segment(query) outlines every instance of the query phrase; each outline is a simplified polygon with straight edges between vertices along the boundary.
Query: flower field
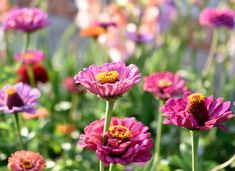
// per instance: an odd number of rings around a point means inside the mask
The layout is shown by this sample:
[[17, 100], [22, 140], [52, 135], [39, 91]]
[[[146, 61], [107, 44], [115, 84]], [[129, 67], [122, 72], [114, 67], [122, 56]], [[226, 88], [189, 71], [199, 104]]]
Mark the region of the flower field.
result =
[[52, 0], [48, 1], [36, 0], [0, 0], [0, 171], [163, 171], [235, 171], [235, 123], [234, 119], [235, 103], [235, 0], [229, 0], [129, 0]]

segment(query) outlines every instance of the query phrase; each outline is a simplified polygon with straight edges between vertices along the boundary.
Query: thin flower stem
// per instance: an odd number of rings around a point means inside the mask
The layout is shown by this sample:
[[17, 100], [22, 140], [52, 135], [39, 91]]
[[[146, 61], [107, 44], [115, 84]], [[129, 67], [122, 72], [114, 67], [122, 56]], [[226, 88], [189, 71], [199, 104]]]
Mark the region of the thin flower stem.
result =
[[235, 161], [235, 153], [229, 160], [223, 163], [222, 164], [217, 166], [210, 171], [219, 171], [223, 169], [231, 164]]
[[10, 49], [9, 42], [9, 34], [6, 30], [5, 34], [5, 38], [6, 48], [7, 62], [8, 64], [12, 64], [13, 62], [13, 61]]
[[113, 164], [110, 164], [109, 167], [109, 171], [112, 171], [113, 167]]
[[71, 99], [71, 103], [72, 105], [70, 111], [70, 115], [68, 120], [72, 119], [70, 120], [76, 120], [77, 119], [76, 115], [76, 111], [78, 103], [79, 98], [78, 100], [79, 97], [77, 93], [73, 93]]
[[23, 52], [26, 52], [28, 49], [29, 44], [30, 40], [30, 33], [26, 33], [25, 36], [25, 40], [23, 50]]
[[33, 87], [36, 87], [35, 78], [34, 74], [33, 67], [32, 65], [28, 65], [27, 70], [27, 71], [29, 78], [30, 85]]
[[217, 44], [217, 39], [218, 39], [216, 30], [213, 31], [211, 46], [210, 49], [207, 59], [207, 60], [203, 68], [202, 73], [205, 77], [208, 73], [208, 72], [210, 69], [213, 62], [215, 52]]
[[20, 130], [19, 118], [18, 113], [15, 113], [14, 115], [17, 129], [17, 134], [19, 142], [20, 148], [21, 149], [23, 149], [23, 143], [20, 131], [21, 129]]
[[199, 138], [199, 134], [194, 131], [190, 130], [191, 137], [192, 153], [192, 171], [198, 171], [198, 150]]
[[[114, 106], [114, 102], [116, 101], [112, 100], [108, 101], [107, 99], [106, 104], [105, 119], [104, 127], [103, 132], [104, 137], [103, 139], [103, 143], [106, 143], [106, 139], [107, 137], [105, 136], [107, 131], [108, 131], [112, 115], [113, 108]], [[103, 165], [102, 161], [100, 161], [100, 171], [104, 171], [104, 163]]]
[[162, 115], [160, 111], [160, 107], [162, 106], [164, 102], [163, 100], [159, 100], [159, 110], [158, 114], [157, 129], [157, 133], [155, 142], [156, 142], [155, 146], [156, 152], [154, 158], [153, 164], [151, 170], [154, 171], [158, 171], [158, 169], [160, 158], [160, 150], [161, 140], [162, 124]]

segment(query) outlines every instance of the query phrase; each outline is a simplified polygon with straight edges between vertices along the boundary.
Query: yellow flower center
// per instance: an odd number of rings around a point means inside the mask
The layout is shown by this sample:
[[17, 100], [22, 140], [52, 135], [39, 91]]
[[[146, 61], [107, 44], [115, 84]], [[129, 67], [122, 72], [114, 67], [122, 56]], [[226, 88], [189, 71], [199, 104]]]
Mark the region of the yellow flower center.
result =
[[28, 170], [33, 168], [33, 164], [29, 161], [31, 160], [24, 160], [23, 163], [22, 161], [20, 165], [22, 169], [24, 169]]
[[189, 97], [188, 95], [188, 99], [189, 103], [192, 103], [190, 104], [195, 103], [199, 103], [204, 102], [205, 96], [203, 94], [199, 93], [195, 93], [191, 94]]
[[116, 71], [108, 71], [106, 72], [100, 72], [96, 77], [98, 81], [102, 84], [109, 83], [114, 83], [118, 81], [119, 79], [119, 73]]
[[9, 95], [12, 95], [16, 93], [16, 88], [14, 87], [11, 87], [7, 88], [5, 92]]
[[23, 56], [24, 59], [33, 59], [34, 57], [34, 55], [33, 54], [28, 52], [29, 53], [24, 53]]
[[129, 129], [124, 126], [111, 126], [109, 129], [109, 134], [114, 138], [118, 138], [116, 139], [122, 140], [126, 139], [132, 136], [132, 135]]
[[168, 79], [162, 79], [158, 81], [158, 86], [162, 88], [164, 88], [168, 87], [172, 85], [172, 81]]

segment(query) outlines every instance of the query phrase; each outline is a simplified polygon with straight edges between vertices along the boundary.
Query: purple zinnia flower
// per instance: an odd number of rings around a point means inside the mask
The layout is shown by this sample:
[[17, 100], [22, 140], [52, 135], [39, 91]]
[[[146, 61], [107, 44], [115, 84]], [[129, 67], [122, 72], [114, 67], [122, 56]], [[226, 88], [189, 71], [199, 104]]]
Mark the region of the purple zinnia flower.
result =
[[48, 19], [48, 15], [45, 12], [38, 8], [19, 8], [21, 9], [16, 8], [14, 9], [12, 9], [8, 14], [4, 22], [3, 21], [3, 26], [5, 30], [10, 30], [8, 29], [16, 30], [29, 33], [32, 32], [36, 31], [44, 27], [49, 23]]
[[179, 78], [181, 77], [177, 74], [174, 74], [170, 72], [157, 72], [145, 77], [144, 78], [144, 90], [146, 91], [154, 94], [156, 98], [164, 100], [166, 100], [173, 97], [179, 96], [184, 94], [188, 89], [185, 85], [187, 83], [183, 80]]
[[211, 27], [226, 27], [230, 29], [234, 28], [235, 24], [235, 12], [233, 10], [227, 9], [222, 9], [210, 8], [206, 8], [208, 9], [204, 9], [200, 14], [200, 16], [199, 21], [201, 25]]
[[226, 130], [226, 127], [223, 125], [221, 123], [230, 119], [235, 116], [232, 112], [230, 108], [231, 108], [231, 101], [226, 101], [224, 102], [223, 98], [218, 98], [214, 100], [213, 96], [206, 97], [199, 93], [186, 93], [183, 98], [172, 98], [167, 101], [166, 104], [161, 107], [161, 112], [163, 112], [163, 115], [167, 117], [163, 122], [165, 124], [173, 124], [180, 127], [184, 127], [193, 130], [208, 130], [214, 127], [218, 127]]
[[116, 98], [121, 95], [125, 93], [132, 88], [132, 86], [140, 81], [140, 77], [141, 75], [139, 72], [138, 67], [132, 64], [128, 66], [126, 66], [124, 62], [120, 61], [122, 62], [118, 62], [106, 63], [101, 66], [93, 65], [92, 64], [89, 68], [85, 68], [74, 77], [76, 83], [79, 83], [89, 90], [91, 92], [105, 99], [109, 99]]
[[103, 21], [95, 21], [94, 25], [97, 26], [101, 27], [105, 29], [107, 29], [109, 27], [117, 27], [117, 26], [116, 22], [110, 21], [105, 21], [107, 22]]
[[37, 103], [39, 96], [40, 98], [40, 93], [38, 89], [33, 89], [29, 86], [25, 84], [21, 83], [18, 83], [14, 85], [7, 85], [0, 90], [0, 111], [7, 113], [24, 112], [30, 113], [34, 113], [35, 111], [35, 106]]
[[146, 32], [146, 34], [134, 32], [127, 32], [126, 34], [127, 38], [137, 43], [146, 43], [152, 41], [154, 38], [155, 37], [151, 34], [147, 34]]
[[80, 135], [80, 139], [79, 143], [81, 147], [96, 151], [96, 154], [99, 159], [106, 164], [110, 164], [111, 163], [115, 164], [119, 163], [125, 165], [129, 164], [133, 162], [145, 162], [151, 159], [151, 151], [153, 147], [153, 142], [151, 138], [151, 134], [148, 131], [148, 127], [143, 125], [142, 123], [137, 121], [133, 118], [127, 118], [121, 119], [117, 117], [112, 117], [109, 129], [105, 136], [107, 141], [103, 142], [103, 138], [104, 118], [93, 122], [84, 129], [85, 134]]

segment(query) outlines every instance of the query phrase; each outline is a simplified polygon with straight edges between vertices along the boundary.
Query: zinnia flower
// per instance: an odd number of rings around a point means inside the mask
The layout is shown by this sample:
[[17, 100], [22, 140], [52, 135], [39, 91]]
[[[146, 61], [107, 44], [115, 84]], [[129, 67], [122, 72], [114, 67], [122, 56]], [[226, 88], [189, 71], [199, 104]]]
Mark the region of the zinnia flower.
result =
[[121, 119], [117, 117], [113, 117], [111, 120], [110, 127], [105, 137], [106, 141], [104, 143], [102, 134], [104, 125], [104, 118], [100, 120], [96, 120], [89, 125], [84, 130], [85, 134], [80, 135], [80, 141], [79, 143], [81, 147], [96, 151], [96, 154], [99, 159], [106, 164], [110, 164], [111, 163], [115, 164], [119, 163], [125, 165], [129, 164], [133, 162], [145, 162], [151, 159], [151, 151], [153, 147], [153, 142], [151, 138], [151, 134], [148, 131], [148, 127], [143, 125], [142, 123], [137, 121], [133, 118], [127, 118]]
[[144, 34], [133, 32], [127, 32], [126, 34], [127, 38], [137, 43], [145, 43], [153, 41], [154, 37], [152, 34]]
[[82, 84], [77, 84], [74, 82], [74, 78], [72, 77], [68, 77], [63, 80], [63, 85], [66, 90], [72, 93], [84, 93], [86, 91], [84, 87], [82, 86], [80, 85]]
[[7, 30], [11, 29], [29, 33], [32, 32], [36, 31], [44, 27], [49, 23], [48, 19], [48, 15], [45, 12], [38, 8], [20, 8], [22, 9], [14, 8], [16, 9], [12, 9], [7, 16], [3, 24], [4, 29]]
[[81, 30], [80, 35], [86, 37], [92, 37], [96, 39], [102, 34], [106, 32], [106, 31], [103, 27], [99, 26], [92, 26], [85, 28]]
[[32, 114], [24, 112], [22, 116], [23, 116], [23, 118], [27, 120], [34, 119], [40, 119], [45, 118], [49, 116], [49, 111], [45, 108], [38, 108], [34, 114]]
[[24, 112], [30, 113], [34, 113], [35, 111], [35, 106], [37, 103], [39, 96], [40, 98], [40, 93], [38, 89], [33, 89], [29, 86], [25, 84], [19, 83], [18, 83], [14, 85], [7, 85], [0, 90], [0, 111], [7, 113]]
[[71, 124], [59, 124], [58, 126], [57, 124], [56, 130], [60, 133], [64, 135], [66, 135], [70, 134], [75, 131], [76, 131], [76, 126], [75, 126]]
[[[37, 63], [32, 65], [32, 68], [34, 75], [35, 82], [39, 82], [44, 83], [48, 82], [48, 76], [46, 68], [42, 65]], [[24, 82], [22, 83], [30, 84], [30, 81], [27, 69], [28, 69], [28, 66], [26, 65], [22, 65], [17, 72], [18, 73], [20, 77], [19, 82]]]
[[209, 8], [205, 8], [200, 14], [200, 16], [199, 21], [201, 25], [211, 27], [226, 27], [230, 29], [234, 28], [235, 24], [235, 12], [229, 9], [223, 9]]
[[22, 60], [24, 64], [29, 65], [29, 64], [33, 64], [37, 63], [41, 61], [45, 58], [45, 56], [43, 52], [38, 50], [29, 50], [23, 53], [18, 53], [15, 55], [15, 59], [18, 60]]
[[94, 25], [99, 26], [105, 29], [107, 29], [109, 27], [117, 27], [117, 26], [116, 22], [108, 21], [96, 21]]
[[139, 73], [138, 68], [138, 67], [132, 64], [128, 66], [126, 66], [124, 62], [120, 61], [122, 62], [115, 62], [103, 64], [102, 66], [91, 65], [89, 68], [84, 69], [76, 75], [74, 79], [76, 83], [79, 83], [85, 87], [91, 92], [105, 99], [109, 99], [116, 98], [120, 96], [132, 88], [133, 85], [139, 82], [141, 74]]
[[46, 166], [45, 160], [44, 160], [43, 156], [42, 156], [38, 153], [33, 152], [29, 151], [21, 150], [22, 151], [17, 151], [13, 154], [11, 156], [8, 160], [8, 169], [9, 169], [13, 171], [42, 171]]
[[230, 119], [235, 116], [232, 112], [230, 108], [231, 106], [231, 102], [227, 101], [224, 102], [223, 98], [218, 98], [214, 100], [213, 96], [206, 97], [199, 93], [195, 93], [191, 94], [187, 92], [183, 98], [172, 98], [168, 100], [164, 106], [162, 106], [161, 110], [163, 113], [163, 115], [167, 117], [163, 122], [165, 124], [173, 124], [180, 127], [184, 127], [193, 130], [208, 130], [214, 127], [218, 127], [226, 130], [226, 127], [223, 125], [221, 123]]
[[149, 76], [145, 77], [144, 78], [144, 90], [148, 92], [153, 93], [156, 97], [157, 98], [164, 100], [166, 100], [172, 97], [183, 95], [186, 90], [187, 92], [188, 88], [184, 85], [187, 83], [183, 80], [181, 80], [178, 74], [174, 74], [170, 72], [157, 72], [159, 73], [154, 73]]

